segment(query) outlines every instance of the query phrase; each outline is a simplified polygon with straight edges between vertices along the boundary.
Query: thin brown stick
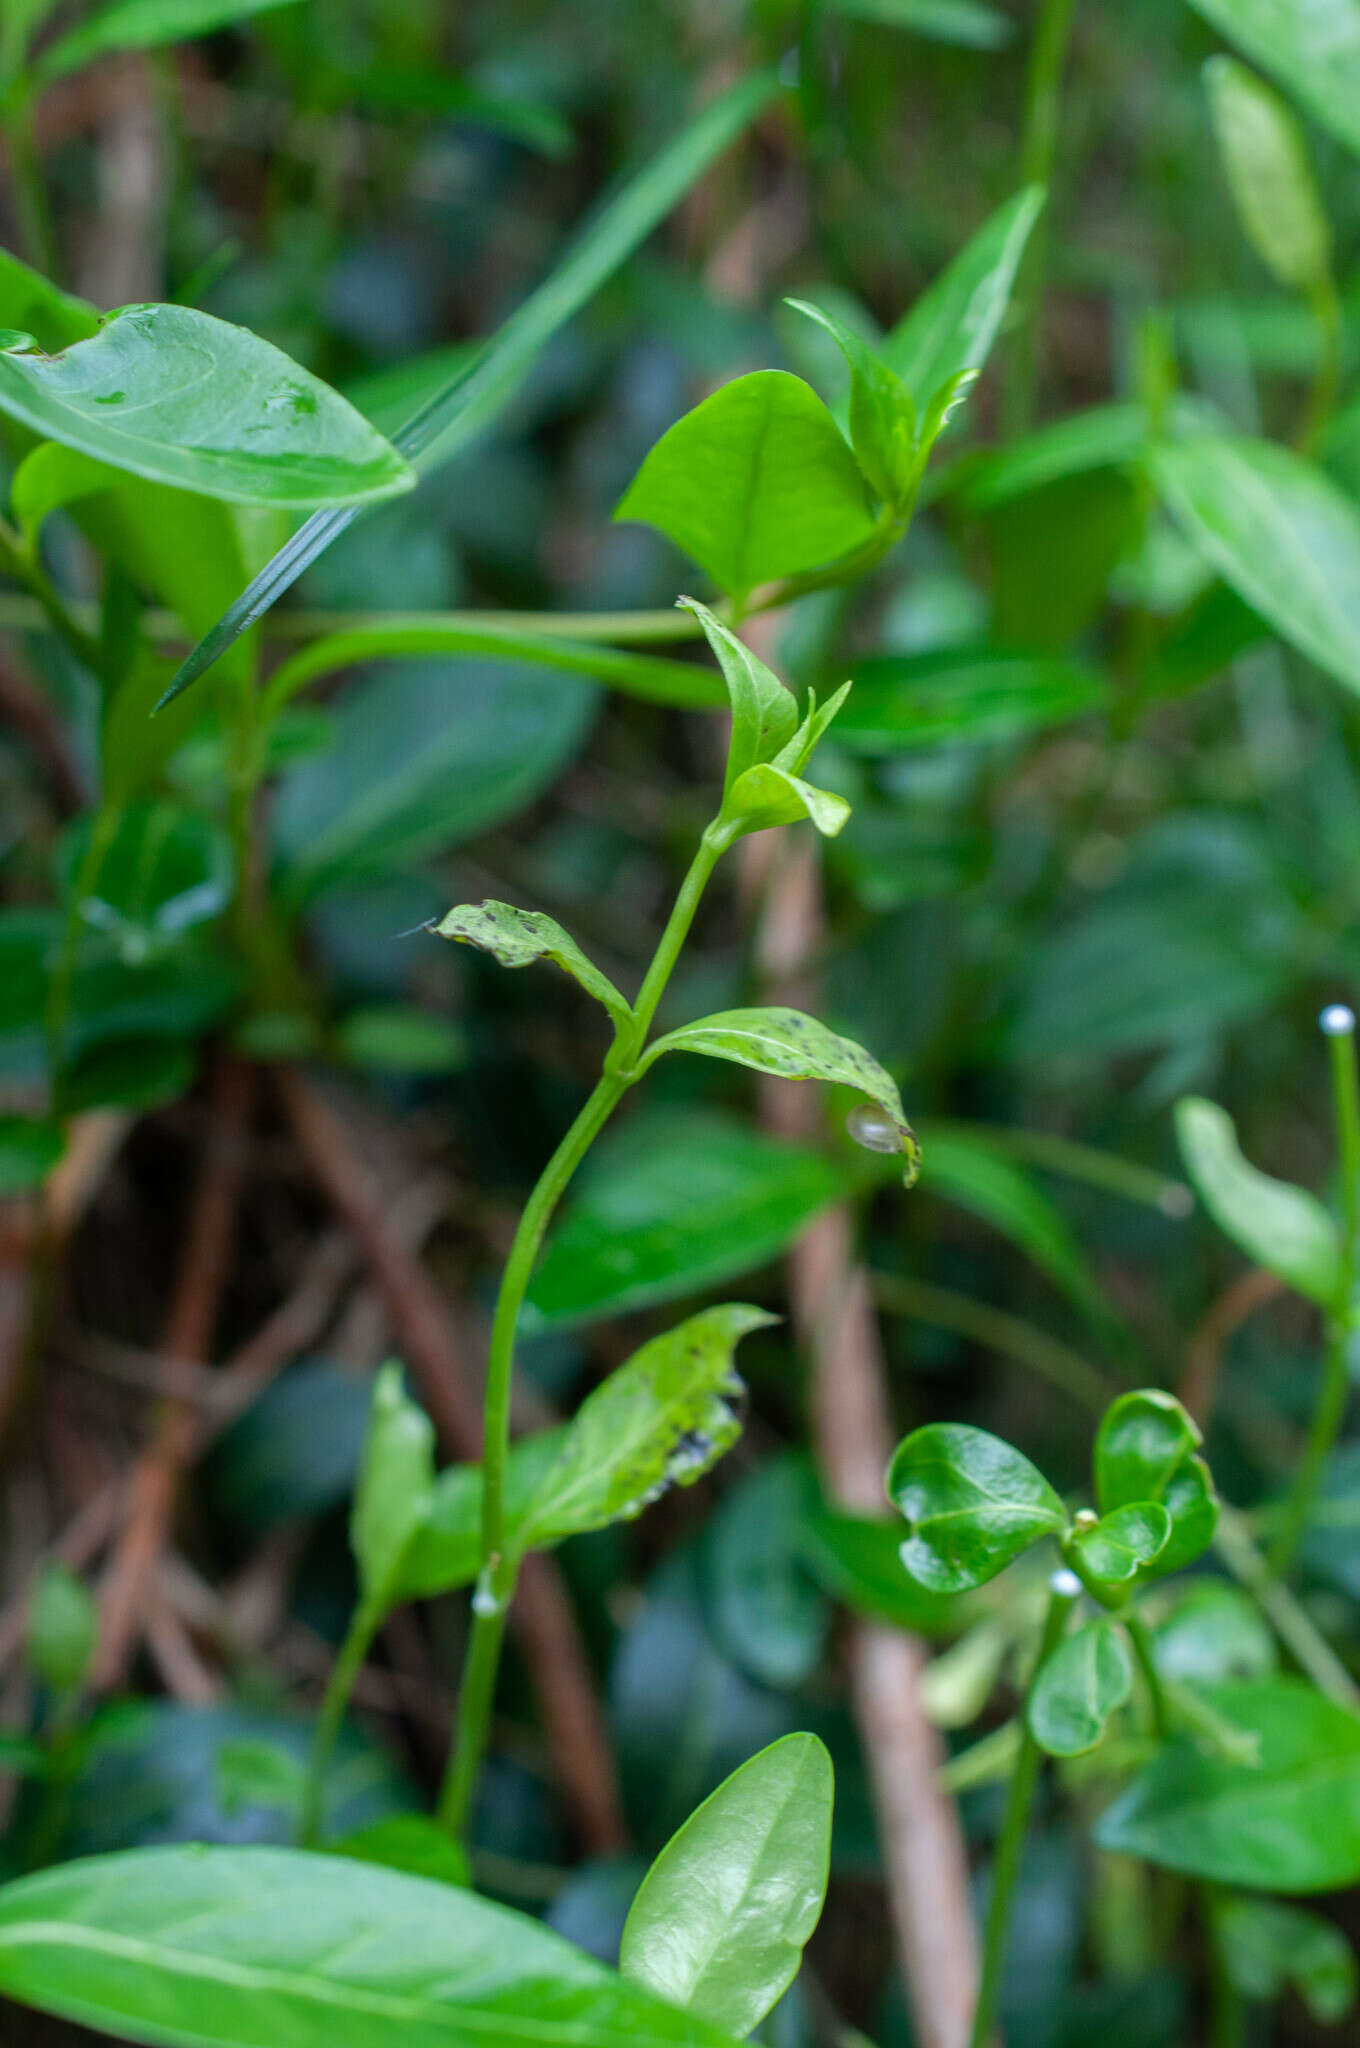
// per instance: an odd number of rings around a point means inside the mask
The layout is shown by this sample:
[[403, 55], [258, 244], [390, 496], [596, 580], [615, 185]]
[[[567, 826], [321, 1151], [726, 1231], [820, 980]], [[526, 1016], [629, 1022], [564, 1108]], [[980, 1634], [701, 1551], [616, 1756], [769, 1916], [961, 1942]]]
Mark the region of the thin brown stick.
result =
[[[355, 1238], [383, 1296], [399, 1344], [419, 1382], [424, 1401], [444, 1445], [459, 1458], [477, 1459], [481, 1448], [481, 1413], [461, 1361], [446, 1303], [423, 1265], [391, 1232], [381, 1199], [337, 1114], [297, 1069], [278, 1069], [278, 1084], [291, 1126], [310, 1167]], [[558, 1565], [547, 1555], [526, 1561], [512, 1617], [534, 1683], [559, 1785], [588, 1847], [593, 1854], [614, 1853], [627, 1841], [612, 1750], [580, 1630]]]
[[1283, 1283], [1273, 1274], [1258, 1268], [1249, 1268], [1217, 1297], [1196, 1327], [1187, 1347], [1179, 1390], [1181, 1402], [1201, 1427], [1206, 1425], [1214, 1403], [1224, 1351], [1233, 1334], [1258, 1309], [1283, 1294]]
[[[198, 1364], [207, 1360], [233, 1242], [245, 1165], [244, 1135], [252, 1093], [252, 1069], [225, 1056], [216, 1067], [211, 1128], [205, 1161], [195, 1191], [186, 1243], [160, 1349], [171, 1357]], [[152, 1441], [142, 1455], [132, 1477], [129, 1510], [101, 1592], [100, 1638], [92, 1672], [92, 1685], [100, 1691], [122, 1683], [142, 1628], [149, 1586], [168, 1538], [181, 1481], [194, 1453], [198, 1419], [192, 1406], [176, 1399], [163, 1402]]]

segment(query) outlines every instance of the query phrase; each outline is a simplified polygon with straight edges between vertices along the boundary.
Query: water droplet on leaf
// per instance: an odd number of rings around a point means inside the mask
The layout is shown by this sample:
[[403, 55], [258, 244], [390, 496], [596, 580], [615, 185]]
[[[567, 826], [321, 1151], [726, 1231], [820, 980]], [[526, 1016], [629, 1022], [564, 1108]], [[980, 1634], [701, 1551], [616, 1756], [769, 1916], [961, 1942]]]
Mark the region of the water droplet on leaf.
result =
[[847, 1132], [856, 1143], [868, 1150], [884, 1154], [897, 1154], [903, 1149], [901, 1134], [897, 1125], [886, 1113], [874, 1105], [865, 1103], [858, 1105], [849, 1112], [846, 1121]]

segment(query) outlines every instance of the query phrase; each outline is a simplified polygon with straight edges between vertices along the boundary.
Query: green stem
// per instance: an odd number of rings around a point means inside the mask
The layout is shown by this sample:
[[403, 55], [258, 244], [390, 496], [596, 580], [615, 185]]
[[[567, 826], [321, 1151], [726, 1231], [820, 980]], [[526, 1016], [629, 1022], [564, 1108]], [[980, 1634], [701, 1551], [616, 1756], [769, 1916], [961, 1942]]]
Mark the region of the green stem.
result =
[[479, 1582], [459, 1698], [451, 1760], [439, 1801], [439, 1819], [454, 1841], [465, 1838], [488, 1741], [495, 1690], [507, 1619], [518, 1573], [518, 1559], [508, 1558], [490, 1577]]
[[[1013, 1900], [1038, 1777], [1041, 1753], [1028, 1727], [1028, 1697], [1021, 1739], [993, 1861], [991, 1892], [984, 1938], [980, 1984], [970, 2037], [970, 2048], [988, 2048], [995, 2024]], [[1031, 1694], [1040, 1672], [1062, 1637], [1069, 1613], [1082, 1592], [1079, 1580], [1068, 1570], [1059, 1570], [1050, 1578], [1050, 1603], [1030, 1688]]]
[[1148, 1696], [1154, 1731], [1160, 1742], [1168, 1741], [1173, 1733], [1172, 1720], [1168, 1701], [1156, 1663], [1153, 1645], [1147, 1626], [1138, 1614], [1129, 1610], [1119, 1616], [1128, 1633]]
[[1049, 204], [1034, 228], [1023, 264], [1017, 293], [1019, 320], [1010, 351], [1004, 394], [1004, 419], [1009, 436], [1025, 433], [1033, 421], [1037, 383], [1038, 345], [1037, 335], [1047, 263], [1048, 227], [1059, 118], [1061, 91], [1075, 0], [1041, 0], [1028, 69], [1020, 159], [1020, 184], [1043, 184], [1050, 192]]
[[83, 923], [83, 906], [96, 887], [103, 862], [117, 830], [121, 813], [119, 805], [101, 801], [92, 818], [88, 843], [71, 882], [71, 891], [63, 919], [57, 955], [48, 984], [44, 1015], [44, 1030], [48, 1067], [51, 1116], [59, 1118], [64, 1114], [67, 1060], [67, 1040], [73, 989]]
[[1305, 455], [1315, 452], [1334, 411], [1340, 389], [1343, 328], [1342, 309], [1334, 281], [1328, 273], [1312, 287], [1309, 297], [1319, 330], [1319, 359], [1298, 433], [1298, 446]]
[[304, 1848], [318, 1845], [322, 1821], [325, 1779], [353, 1689], [383, 1618], [381, 1613], [360, 1605], [355, 1611], [330, 1676], [317, 1721], [299, 1819], [299, 1841]]

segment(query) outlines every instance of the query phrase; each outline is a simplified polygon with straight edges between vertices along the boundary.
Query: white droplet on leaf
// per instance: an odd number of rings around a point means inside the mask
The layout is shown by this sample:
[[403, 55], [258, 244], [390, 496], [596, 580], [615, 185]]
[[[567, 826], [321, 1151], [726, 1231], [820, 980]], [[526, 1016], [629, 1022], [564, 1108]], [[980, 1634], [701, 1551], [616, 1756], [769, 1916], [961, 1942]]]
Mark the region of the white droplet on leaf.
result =
[[846, 1121], [847, 1132], [856, 1143], [868, 1150], [885, 1154], [896, 1154], [903, 1150], [903, 1142], [899, 1128], [887, 1114], [873, 1104], [859, 1104], [849, 1112]]
[[1051, 1575], [1049, 1583], [1051, 1593], [1058, 1598], [1067, 1599], [1074, 1599], [1082, 1592], [1082, 1583], [1075, 1573], [1066, 1568], [1060, 1568]]
[[471, 1607], [474, 1614], [481, 1618], [490, 1618], [499, 1613], [501, 1603], [492, 1583], [490, 1571], [483, 1571], [478, 1580], [471, 1599]]
[[1356, 1023], [1355, 1014], [1348, 1006], [1341, 1004], [1331, 1004], [1323, 1010], [1319, 1018], [1319, 1025], [1322, 1032], [1329, 1037], [1340, 1037], [1354, 1033]]

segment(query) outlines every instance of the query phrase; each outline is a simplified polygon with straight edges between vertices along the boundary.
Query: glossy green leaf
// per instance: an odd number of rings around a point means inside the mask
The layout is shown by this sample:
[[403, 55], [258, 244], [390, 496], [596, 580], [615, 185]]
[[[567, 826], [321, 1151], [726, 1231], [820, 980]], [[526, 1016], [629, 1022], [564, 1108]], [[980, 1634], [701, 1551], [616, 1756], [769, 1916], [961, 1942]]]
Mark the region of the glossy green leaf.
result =
[[601, 1141], [585, 1168], [530, 1284], [526, 1328], [563, 1328], [698, 1293], [763, 1265], [783, 1251], [809, 1221], [847, 1189], [847, 1178], [819, 1152], [772, 1139], [743, 1121], [709, 1110], [646, 1110]]
[[1212, 59], [1204, 68], [1211, 112], [1225, 173], [1244, 234], [1265, 266], [1281, 284], [1309, 291], [1325, 284], [1331, 274], [1332, 236], [1299, 124], [1287, 104], [1251, 72], [1227, 56]]
[[1338, 2023], [1354, 2008], [1359, 1987], [1355, 1954], [1342, 1929], [1318, 1914], [1274, 1901], [1224, 1896], [1214, 1902], [1211, 1929], [1222, 1967], [1231, 1984], [1246, 1999], [1262, 2002], [1271, 2001], [1292, 1986], [1315, 2021], [1325, 2025]]
[[1190, 1096], [1177, 1105], [1176, 1130], [1187, 1172], [1215, 1223], [1248, 1257], [1327, 1309], [1335, 1305], [1341, 1280], [1340, 1237], [1331, 1216], [1309, 1192], [1261, 1173], [1242, 1157], [1231, 1117], [1218, 1104]]
[[1133, 1680], [1132, 1661], [1123, 1634], [1111, 1620], [1099, 1618], [1065, 1637], [1039, 1670], [1028, 1698], [1026, 1716], [1030, 1731], [1038, 1745], [1050, 1754], [1064, 1757], [1081, 1754], [1095, 1747], [1104, 1734], [1110, 1716], [1130, 1698]]
[[985, 1583], [1042, 1536], [1065, 1531], [1068, 1521], [1062, 1502], [1040, 1472], [1020, 1453], [992, 1434], [966, 1425], [930, 1424], [912, 1433], [898, 1445], [888, 1470], [886, 1491], [909, 1525], [909, 1536], [901, 1547], [902, 1562], [912, 1578], [932, 1593], [957, 1593]]
[[0, 346], [0, 408], [34, 432], [131, 474], [215, 498], [286, 507], [357, 503], [408, 489], [413, 475], [397, 452], [339, 395], [260, 337], [189, 307], [135, 306], [112, 315], [95, 336], [48, 356], [22, 334]]
[[107, 0], [74, 28], [45, 48], [34, 68], [37, 79], [44, 85], [80, 69], [104, 55], [123, 50], [146, 49], [205, 36], [282, 5], [296, 4], [296, 0]]
[[1219, 1515], [1219, 1505], [1208, 1466], [1202, 1458], [1195, 1456], [1184, 1461], [1167, 1485], [1161, 1501], [1171, 1519], [1171, 1532], [1151, 1571], [1152, 1576], [1161, 1576], [1179, 1570], [1203, 1554], [1213, 1538]]
[[1317, 467], [1282, 446], [1244, 438], [1202, 436], [1156, 447], [1149, 456], [1152, 477], [1172, 515], [1225, 581], [1285, 640], [1350, 688], [1360, 690], [1360, 516], [1351, 500]]
[[802, 1534], [802, 1551], [809, 1570], [827, 1592], [853, 1612], [931, 1637], [951, 1632], [958, 1603], [951, 1597], [928, 1592], [902, 1569], [900, 1523], [849, 1515], [821, 1505], [807, 1515]]
[[870, 656], [854, 662], [854, 687], [837, 725], [837, 743], [855, 752], [873, 755], [940, 746], [951, 741], [1004, 743], [1099, 710], [1107, 702], [1107, 684], [1096, 669], [1068, 658], [961, 648], [919, 654]]
[[[399, 451], [427, 470], [451, 459], [502, 412], [520, 386], [541, 349], [645, 239], [716, 158], [768, 104], [779, 88], [770, 74], [754, 74], [709, 102], [650, 163], [630, 179], [590, 222], [554, 270], [452, 382], [425, 403], [394, 437]], [[180, 667], [165, 698], [176, 696], [222, 656], [238, 635], [257, 621], [354, 519], [354, 510], [336, 510], [316, 513], [263, 569]]]
[[625, 1926], [619, 1962], [624, 1978], [742, 2038], [762, 2020], [792, 1981], [822, 1909], [829, 1873], [833, 1780], [831, 1761], [823, 1744], [811, 1734], [792, 1734], [759, 1753], [726, 1780], [671, 1839], [643, 1880]]
[[727, 1304], [701, 1312], [643, 1346], [586, 1398], [567, 1428], [557, 1455], [516, 1528], [516, 1541], [529, 1548], [559, 1541], [566, 1536], [634, 1518], [673, 1486], [695, 1484], [731, 1446], [741, 1430], [740, 1407], [745, 1391], [734, 1366], [734, 1353], [741, 1336], [779, 1320], [763, 1310], [741, 1304]]
[[858, 469], [830, 412], [806, 383], [784, 371], [758, 371], [728, 383], [675, 424], [652, 449], [615, 512], [615, 518], [643, 521], [664, 532], [710, 575], [720, 589], [740, 602], [759, 585], [822, 567], [853, 552], [875, 532]]
[[420, 1814], [401, 1814], [376, 1822], [326, 1845], [330, 1853], [461, 1888], [471, 1884], [470, 1862], [465, 1850], [434, 1820]]
[[59, 884], [67, 900], [74, 900], [84, 924], [111, 937], [121, 957], [132, 964], [145, 959], [197, 925], [219, 917], [231, 900], [235, 879], [230, 845], [223, 831], [212, 820], [169, 803], [134, 804], [119, 814], [111, 836], [97, 843], [95, 818], [87, 814], [68, 826], [58, 845], [55, 862]]
[[1166, 1508], [1157, 1502], [1136, 1502], [1111, 1510], [1090, 1527], [1083, 1526], [1079, 1517], [1071, 1543], [1072, 1559], [1084, 1575], [1101, 1586], [1125, 1586], [1164, 1551], [1171, 1532], [1171, 1518]]
[[54, 353], [97, 333], [101, 318], [99, 310], [88, 302], [64, 292], [9, 251], [0, 248], [0, 328], [33, 335], [44, 349]]
[[654, 1042], [643, 1059], [645, 1067], [666, 1052], [685, 1051], [736, 1063], [768, 1074], [795, 1079], [817, 1079], [854, 1088], [882, 1110], [888, 1122], [876, 1124], [872, 1150], [897, 1151], [904, 1155], [906, 1185], [911, 1186], [919, 1170], [919, 1150], [892, 1077], [855, 1042], [838, 1036], [814, 1018], [786, 1007], [721, 1012], [679, 1028]]
[[14, 1114], [0, 1115], [0, 1199], [37, 1190], [63, 1155], [66, 1141], [63, 1127], [57, 1122]]
[[711, 610], [692, 598], [682, 597], [677, 603], [696, 618], [720, 666], [731, 707], [732, 723], [724, 788], [726, 792], [751, 766], [773, 760], [795, 735], [799, 724], [796, 700], [773, 670], [737, 635], [716, 618]]
[[350, 1527], [364, 1605], [378, 1612], [395, 1603], [403, 1583], [405, 1555], [430, 1510], [434, 1484], [434, 1430], [427, 1415], [405, 1394], [399, 1365], [385, 1365], [375, 1379], [369, 1428], [365, 1441]]
[[630, 1020], [632, 1012], [627, 1001], [560, 925], [546, 914], [521, 910], [489, 899], [478, 906], [461, 904], [448, 912], [433, 928], [440, 937], [469, 944], [488, 952], [506, 967], [521, 968], [537, 960], [549, 960], [578, 982], [619, 1024]]
[[1345, 1887], [1360, 1879], [1360, 1719], [1297, 1679], [1279, 1677], [1251, 1683], [1205, 1687], [1201, 1696], [1231, 1726], [1256, 1739], [1257, 1762], [1235, 1762], [1183, 1738], [1162, 1751], [1103, 1816], [1096, 1831], [1099, 1844], [1212, 1882], [1256, 1890], [1302, 1893]]
[[1322, 126], [1351, 148], [1360, 153], [1360, 0], [1191, 0], [1201, 16], [1290, 92]]
[[1043, 187], [1028, 186], [997, 210], [918, 300], [885, 340], [881, 353], [922, 409], [941, 387], [964, 370], [983, 367], [1002, 323], [1025, 247], [1044, 204]]
[[743, 834], [809, 820], [823, 837], [836, 837], [849, 819], [852, 807], [842, 797], [809, 784], [773, 763], [762, 763], [745, 771], [733, 785], [723, 804], [724, 820], [740, 824]]
[[987, 51], [1003, 46], [1015, 32], [1010, 18], [985, 0], [827, 0], [833, 11], [851, 18], [895, 28], [939, 42]]
[[82, 1581], [63, 1564], [49, 1561], [40, 1574], [31, 1599], [26, 1636], [29, 1657], [36, 1675], [57, 1694], [72, 1694], [82, 1686], [95, 1648], [98, 1631], [98, 1613], [94, 1600]]
[[1172, 1476], [1203, 1440], [1199, 1428], [1177, 1398], [1159, 1389], [1143, 1389], [1120, 1396], [1105, 1412], [1097, 1433], [1093, 1456], [1096, 1498], [1102, 1513], [1132, 1502], [1161, 1500]]
[[628, 1984], [532, 1919], [450, 1886], [348, 1859], [282, 1849], [184, 1847], [154, 1849], [68, 1863], [0, 1890], [0, 1992], [14, 2000], [153, 2048], [334, 2048], [372, 2048], [386, 2036], [408, 2048], [487, 2048], [521, 2036], [551, 2048], [609, 2040], [651, 2047], [730, 2048], [729, 2038]]

